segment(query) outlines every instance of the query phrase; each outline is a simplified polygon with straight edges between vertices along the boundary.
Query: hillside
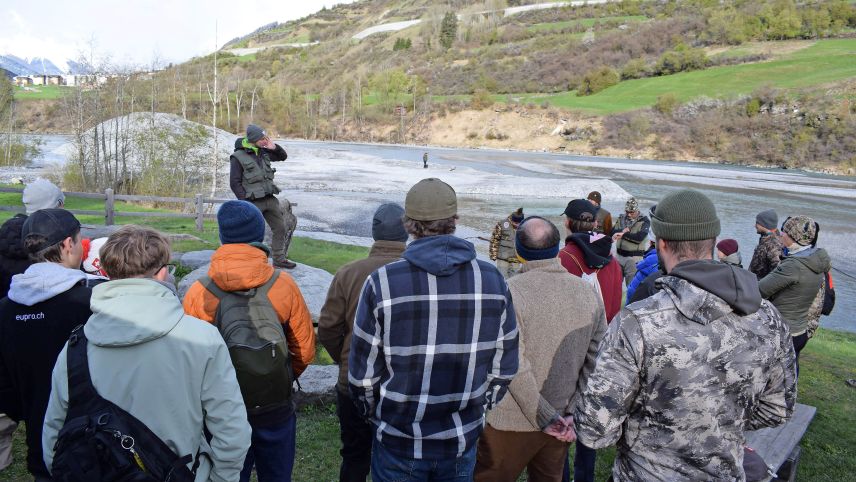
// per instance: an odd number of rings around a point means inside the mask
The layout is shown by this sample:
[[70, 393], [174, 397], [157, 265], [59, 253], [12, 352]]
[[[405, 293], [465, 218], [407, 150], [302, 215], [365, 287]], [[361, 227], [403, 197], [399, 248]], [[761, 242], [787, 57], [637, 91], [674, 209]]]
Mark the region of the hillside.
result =
[[[279, 135], [318, 139], [415, 143], [435, 142], [446, 115], [468, 110], [507, 112], [550, 110], [549, 139], [534, 148], [681, 159], [692, 159], [820, 169], [843, 173], [856, 169], [856, 150], [849, 139], [856, 138], [856, 4], [844, 0], [618, 1], [540, 3], [497, 0], [484, 1], [366, 0], [327, 9], [297, 21], [269, 24], [227, 43], [218, 54], [218, 95], [212, 95], [213, 55], [173, 66], [152, 78], [127, 79], [140, 85], [131, 104], [175, 114], [210, 125], [216, 103], [217, 127], [237, 133], [251, 120], [263, 123]], [[506, 129], [466, 129], [464, 141], [451, 140], [454, 145], [502, 144], [513, 148], [532, 147], [533, 142], [513, 143], [506, 138], [528, 138], [512, 123]], [[751, 126], [751, 131], [733, 129], [733, 125]], [[562, 118], [572, 129], [558, 128]]]

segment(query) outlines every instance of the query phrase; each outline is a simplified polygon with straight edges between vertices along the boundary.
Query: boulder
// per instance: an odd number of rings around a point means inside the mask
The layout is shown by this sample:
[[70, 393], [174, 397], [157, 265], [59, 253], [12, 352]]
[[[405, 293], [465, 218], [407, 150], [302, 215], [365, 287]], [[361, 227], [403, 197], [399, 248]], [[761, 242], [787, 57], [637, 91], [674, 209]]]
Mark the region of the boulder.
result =
[[338, 378], [338, 365], [310, 365], [299, 378], [300, 390], [295, 392], [294, 399], [298, 409], [308, 405], [322, 405], [335, 403], [336, 397], [336, 385]]
[[181, 256], [179, 262], [183, 265], [191, 269], [195, 269], [209, 264], [214, 253], [214, 250], [204, 250], [202, 251], [195, 251], [186, 253]]

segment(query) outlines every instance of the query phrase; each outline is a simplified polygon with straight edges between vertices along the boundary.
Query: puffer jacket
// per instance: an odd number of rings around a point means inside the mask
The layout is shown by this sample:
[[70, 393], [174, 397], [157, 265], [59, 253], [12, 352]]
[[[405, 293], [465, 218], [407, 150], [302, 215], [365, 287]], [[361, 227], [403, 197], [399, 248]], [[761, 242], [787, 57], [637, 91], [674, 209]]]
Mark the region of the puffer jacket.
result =
[[632, 302], [633, 296], [640, 285], [647, 277], [658, 270], [659, 262], [656, 249], [649, 249], [646, 253], [643, 259], [636, 264], [637, 271], [631, 282], [628, 286], [626, 299], [628, 304]]
[[769, 274], [759, 281], [759, 286], [762, 296], [766, 299], [770, 300], [789, 324], [791, 336], [798, 336], [806, 332], [808, 324], [809, 311], [824, 281], [824, 274], [831, 269], [831, 261], [827, 252], [821, 248], [809, 248], [783, 258], [779, 265]]
[[7, 296], [11, 282], [12, 276], [22, 273], [32, 264], [23, 246], [21, 236], [22, 227], [27, 218], [26, 215], [19, 214], [8, 220], [0, 227], [0, 298]]

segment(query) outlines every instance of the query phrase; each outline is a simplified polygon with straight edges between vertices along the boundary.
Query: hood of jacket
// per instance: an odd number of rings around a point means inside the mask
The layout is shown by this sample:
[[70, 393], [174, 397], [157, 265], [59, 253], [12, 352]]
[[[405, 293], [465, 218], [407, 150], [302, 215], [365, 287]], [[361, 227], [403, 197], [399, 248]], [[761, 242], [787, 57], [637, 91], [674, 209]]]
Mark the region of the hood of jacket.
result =
[[595, 269], [599, 269], [604, 267], [611, 261], [612, 257], [610, 253], [612, 245], [612, 239], [608, 236], [598, 233], [586, 232], [588, 233], [574, 233], [566, 238], [566, 244], [573, 243], [582, 251], [585, 262], [589, 268]]
[[472, 243], [452, 235], [440, 235], [418, 239], [409, 244], [401, 257], [418, 267], [436, 276], [448, 276], [456, 272], [461, 265], [471, 262], [476, 256], [476, 252]]
[[185, 315], [180, 301], [174, 292], [154, 279], [132, 278], [112, 281], [100, 284], [93, 288], [90, 303], [92, 314], [84, 328], [87, 338], [95, 345], [109, 347], [117, 347], [141, 344], [164, 336], [172, 330]]
[[260, 248], [249, 244], [226, 244], [217, 249], [212, 258], [210, 267], [208, 271], [208, 275], [216, 285], [225, 291], [244, 291], [261, 286], [273, 277], [274, 269], [268, 262], [267, 253]]
[[30, 265], [25, 272], [13, 276], [8, 296], [14, 302], [27, 306], [31, 306], [54, 297], [69, 290], [82, 281], [86, 279], [86, 275], [83, 271], [68, 268], [58, 263], [48, 262], [43, 262]]
[[655, 272], [659, 267], [659, 261], [658, 254], [656, 249], [649, 249], [645, 254], [642, 260], [637, 263], [637, 271], [642, 273], [646, 276], [651, 273]]
[[[761, 297], [756, 276], [750, 272], [731, 265], [711, 260], [693, 260], [680, 263], [666, 276], [659, 279], [657, 283], [667, 288], [670, 295], [681, 313], [697, 322], [705, 324], [733, 311], [742, 317], [757, 312], [761, 305]], [[679, 289], [678, 285], [683, 280], [692, 285], [693, 289]]]
[[791, 255], [789, 257], [801, 263], [815, 273], [827, 273], [831, 268], [831, 260], [825, 249], [821, 248], [810, 248]]

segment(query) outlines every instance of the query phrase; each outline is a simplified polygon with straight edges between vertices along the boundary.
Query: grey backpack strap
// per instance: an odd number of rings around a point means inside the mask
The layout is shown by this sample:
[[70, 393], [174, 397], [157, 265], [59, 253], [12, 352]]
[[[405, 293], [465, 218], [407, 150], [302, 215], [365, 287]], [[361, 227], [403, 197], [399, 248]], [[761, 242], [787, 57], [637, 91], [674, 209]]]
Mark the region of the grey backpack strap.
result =
[[226, 297], [230, 293], [225, 291], [218, 287], [210, 277], [206, 275], [199, 279], [199, 281], [202, 285], [202, 286], [213, 294], [220, 300]]
[[273, 275], [271, 277], [266, 283], [256, 288], [256, 295], [262, 295], [267, 296], [269, 292], [280, 276], [281, 271], [278, 269], [274, 269]]

